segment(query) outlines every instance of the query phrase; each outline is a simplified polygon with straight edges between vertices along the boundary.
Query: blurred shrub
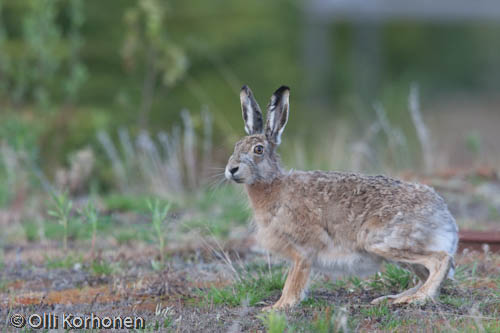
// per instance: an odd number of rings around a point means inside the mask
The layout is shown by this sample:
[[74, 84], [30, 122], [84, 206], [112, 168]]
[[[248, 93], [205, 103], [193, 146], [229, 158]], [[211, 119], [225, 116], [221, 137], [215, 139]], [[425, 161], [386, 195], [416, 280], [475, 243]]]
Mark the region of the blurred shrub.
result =
[[122, 50], [122, 57], [128, 70], [136, 69], [137, 61], [142, 60], [145, 64], [145, 69], [140, 68], [144, 74], [141, 93], [141, 104], [139, 116], [139, 122], [142, 128], [148, 123], [157, 82], [168, 87], [172, 86], [185, 74], [187, 67], [187, 59], [182, 49], [168, 37], [169, 30], [167, 24], [167, 12], [169, 2], [156, 0], [145, 0], [137, 2], [135, 6], [128, 8], [125, 13], [125, 38]]
[[[37, 135], [34, 145], [38, 145], [44, 171], [50, 172], [65, 161], [68, 154], [90, 144], [97, 148], [96, 132], [103, 130], [112, 133], [125, 126], [135, 138], [140, 128], [156, 133], [183, 119], [179, 111], [186, 107], [196, 111], [202, 104], [210, 107], [214, 121], [214, 155], [219, 153], [221, 164], [237, 137], [243, 134], [238, 92], [242, 84], [250, 84], [262, 106], [266, 104], [272, 90], [284, 83], [292, 87], [293, 117], [288, 125], [283, 151], [285, 160], [299, 157], [302, 165], [313, 168], [351, 168], [348, 156], [355, 155], [354, 169], [383, 171], [386, 164], [392, 164], [392, 169], [417, 166], [419, 143], [405, 108], [409, 81], [419, 81], [427, 105], [449, 93], [497, 90], [500, 76], [497, 58], [500, 48], [496, 41], [499, 29], [498, 24], [456, 22], [448, 25], [404, 21], [380, 24], [376, 57], [368, 51], [359, 59], [359, 22], [331, 22], [327, 28], [327, 49], [331, 49], [330, 67], [324, 69], [327, 80], [322, 88], [330, 99], [325, 106], [319, 107], [310, 102], [306, 92], [308, 69], [304, 64], [304, 53], [311, 51], [305, 38], [304, 4], [291, 0], [268, 2], [153, 0], [94, 1], [73, 0], [0, 0], [0, 107], [12, 105], [24, 126], [27, 115]], [[363, 62], [376, 68], [376, 83], [368, 98], [362, 98], [359, 89]], [[371, 104], [374, 98], [381, 101], [393, 131], [369, 131], [378, 120]], [[101, 184], [114, 177], [102, 151], [96, 156]], [[8, 136], [9, 148], [15, 140], [26, 140], [30, 127]], [[403, 155], [405, 147], [396, 141], [399, 128], [405, 135], [409, 156]], [[464, 139], [470, 150], [481, 150], [474, 137]], [[286, 142], [297, 142], [298, 149], [286, 156], [286, 150], [292, 148]], [[5, 165], [0, 162], [0, 183], [6, 179]], [[353, 154], [349, 144], [361, 140], [358, 151]], [[198, 130], [201, 117], [193, 113], [193, 126]], [[347, 129], [336, 125], [342, 115], [346, 119]], [[188, 183], [198, 177], [186, 173]], [[1, 113], [0, 125], [6, 121]]]
[[29, 120], [18, 117], [14, 115], [5, 115], [0, 123], [0, 207], [6, 205], [17, 195], [23, 196], [28, 189], [38, 182], [32, 170], [38, 159], [38, 143], [40, 128], [37, 124]]
[[[0, 92], [3, 98], [16, 106], [34, 101], [41, 109], [49, 110], [54, 102], [60, 103], [61, 98], [65, 97], [66, 101], [74, 101], [81, 86], [86, 78], [86, 70], [79, 58], [79, 53], [82, 46], [82, 38], [80, 31], [84, 21], [83, 6], [83, 0], [70, 0], [65, 2], [52, 0], [38, 0], [18, 1], [0, 0], [0, 47], [2, 51], [0, 55], [0, 72], [2, 76], [2, 83]], [[19, 21], [22, 28], [18, 29]]]

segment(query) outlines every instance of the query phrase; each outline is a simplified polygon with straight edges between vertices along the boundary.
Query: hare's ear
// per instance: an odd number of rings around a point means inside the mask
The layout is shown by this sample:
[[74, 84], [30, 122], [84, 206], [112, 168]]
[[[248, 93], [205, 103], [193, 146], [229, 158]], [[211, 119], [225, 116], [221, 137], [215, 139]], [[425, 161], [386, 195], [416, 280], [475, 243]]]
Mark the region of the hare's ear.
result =
[[249, 87], [245, 85], [241, 88], [240, 97], [243, 118], [245, 125], [245, 130], [248, 135], [257, 134], [263, 132], [263, 119], [261, 110], [253, 95], [253, 94]]
[[281, 136], [288, 120], [289, 110], [289, 97], [290, 89], [286, 86], [282, 86], [275, 91], [268, 106], [267, 113], [267, 120], [266, 125], [265, 132], [267, 139], [274, 143], [278, 145], [281, 143]]

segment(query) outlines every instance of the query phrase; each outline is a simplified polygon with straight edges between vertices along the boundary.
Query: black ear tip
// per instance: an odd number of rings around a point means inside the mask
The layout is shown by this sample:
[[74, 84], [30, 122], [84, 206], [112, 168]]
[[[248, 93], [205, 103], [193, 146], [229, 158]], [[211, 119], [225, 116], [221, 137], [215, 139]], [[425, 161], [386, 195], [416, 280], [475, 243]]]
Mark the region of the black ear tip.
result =
[[244, 92], [248, 95], [251, 94], [251, 89], [247, 86], [249, 85], [243, 85], [243, 86], [240, 91], [243, 92]]
[[282, 94], [288, 91], [289, 93], [290, 89], [288, 86], [283, 85], [277, 89], [274, 94], [278, 96], [284, 95]]

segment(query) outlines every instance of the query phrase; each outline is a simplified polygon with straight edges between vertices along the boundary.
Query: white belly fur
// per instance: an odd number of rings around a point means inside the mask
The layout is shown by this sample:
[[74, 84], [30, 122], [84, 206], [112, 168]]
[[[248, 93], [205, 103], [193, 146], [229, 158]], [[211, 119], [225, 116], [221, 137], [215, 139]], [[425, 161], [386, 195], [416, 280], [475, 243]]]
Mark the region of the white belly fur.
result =
[[366, 253], [354, 252], [347, 252], [345, 248], [343, 249], [337, 248], [333, 246], [330, 246], [317, 254], [314, 263], [314, 268], [315, 268], [329, 275], [334, 278], [349, 276], [359, 276], [361, 277], [368, 276], [375, 273], [379, 270], [382, 260], [381, 258], [373, 257]]

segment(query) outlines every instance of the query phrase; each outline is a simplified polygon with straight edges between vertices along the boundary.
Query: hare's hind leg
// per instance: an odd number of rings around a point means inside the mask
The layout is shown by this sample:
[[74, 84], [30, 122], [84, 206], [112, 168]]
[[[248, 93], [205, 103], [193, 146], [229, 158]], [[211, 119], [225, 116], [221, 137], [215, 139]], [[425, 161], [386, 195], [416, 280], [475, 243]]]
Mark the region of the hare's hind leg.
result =
[[444, 252], [436, 252], [419, 259], [420, 263], [426, 267], [429, 272], [429, 275], [427, 279], [418, 291], [412, 295], [405, 295], [393, 301], [395, 303], [415, 303], [424, 302], [429, 299], [433, 299], [438, 296], [441, 285], [446, 278], [449, 270], [452, 264], [452, 259], [450, 255]]
[[[425, 267], [429, 274], [420, 268], [417, 274], [422, 280], [423, 284], [417, 286], [397, 295], [387, 297], [387, 299], [393, 299], [393, 303], [421, 303], [434, 298], [438, 295], [440, 287], [446, 277], [451, 266], [452, 260], [451, 256], [445, 252], [432, 252], [423, 254], [419, 254], [406, 251], [394, 250], [385, 251], [376, 247], [369, 251], [393, 261], [404, 263], [415, 264], [421, 265]], [[380, 302], [383, 298], [374, 300], [374, 302]]]

